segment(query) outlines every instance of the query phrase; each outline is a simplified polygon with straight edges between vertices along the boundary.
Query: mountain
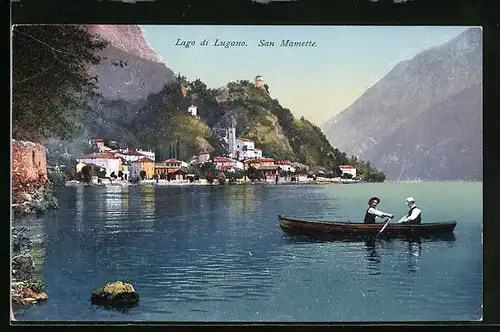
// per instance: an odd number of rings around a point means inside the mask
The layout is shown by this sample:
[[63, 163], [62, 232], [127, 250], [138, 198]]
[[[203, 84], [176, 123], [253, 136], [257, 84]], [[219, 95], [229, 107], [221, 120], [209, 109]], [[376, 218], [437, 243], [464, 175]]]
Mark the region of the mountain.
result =
[[390, 135], [382, 140], [380, 144], [385, 149], [368, 151], [364, 156], [375, 165], [379, 165], [387, 174], [391, 174], [396, 179], [418, 178], [432, 180], [473, 180], [482, 179], [482, 114], [478, 105], [482, 104], [482, 85], [477, 83], [472, 86], [463, 90], [444, 101], [432, 105], [428, 111], [417, 116], [405, 126], [401, 126]]
[[[400, 62], [383, 78], [359, 97], [351, 106], [334, 117], [325, 124], [324, 130], [331, 144], [351, 155], [355, 155], [372, 163], [387, 174], [388, 178], [392, 180], [414, 178], [441, 180], [462, 179], [482, 179], [482, 173], [478, 171], [482, 163], [482, 148], [479, 144], [481, 136], [480, 126], [482, 111], [482, 99], [476, 96], [482, 85], [482, 32], [480, 28], [470, 28], [455, 38], [439, 46], [423, 51], [410, 60]], [[466, 162], [469, 157], [460, 151], [467, 148], [476, 150], [474, 159]], [[442, 119], [461, 119], [456, 124], [458, 128], [445, 124]], [[447, 146], [445, 150], [436, 147]], [[440, 166], [435, 165], [436, 159]], [[404, 148], [397, 148], [398, 144]], [[470, 132], [473, 127], [476, 131]]]
[[90, 25], [86, 26], [88, 32], [110, 43], [99, 55], [104, 58], [99, 65], [89, 68], [90, 73], [98, 76], [98, 81], [100, 92], [105, 99], [116, 100], [134, 101], [145, 98], [150, 94], [160, 92], [165, 83], [174, 80], [175, 73], [164, 64], [162, 59], [147, 42], [141, 29], [136, 25]]

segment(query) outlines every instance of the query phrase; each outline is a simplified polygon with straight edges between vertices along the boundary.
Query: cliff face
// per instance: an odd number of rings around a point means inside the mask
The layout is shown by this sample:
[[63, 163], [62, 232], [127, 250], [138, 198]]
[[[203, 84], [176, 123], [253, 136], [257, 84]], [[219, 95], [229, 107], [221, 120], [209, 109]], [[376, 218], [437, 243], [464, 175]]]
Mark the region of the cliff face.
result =
[[145, 98], [150, 94], [159, 92], [166, 83], [174, 79], [175, 73], [164, 64], [161, 57], [157, 54], [147, 42], [141, 29], [136, 25], [88, 25], [87, 31], [108, 42], [108, 47], [99, 54], [104, 59], [98, 66], [92, 66], [89, 70], [92, 75], [98, 75], [98, 83], [100, 91], [104, 99], [134, 101]]
[[[477, 169], [481, 167], [482, 158], [474, 158], [474, 163], [466, 162], [466, 155], [461, 160], [462, 150], [473, 145], [475, 150], [482, 151], [478, 143], [482, 134], [479, 129], [466, 136], [459, 133], [470, 132], [470, 127], [477, 128], [481, 120], [482, 108], [482, 99], [475, 97], [470, 100], [462, 96], [472, 94], [465, 91], [472, 87], [474, 91], [480, 91], [482, 84], [482, 31], [478, 28], [471, 28], [444, 44], [422, 52], [410, 60], [399, 63], [393, 70], [367, 91], [352, 105], [325, 124], [325, 132], [330, 142], [350, 155], [355, 155], [371, 162], [387, 174], [389, 179], [393, 180], [419, 177], [423, 179], [479, 179]], [[456, 127], [450, 127], [442, 119], [445, 108], [448, 117], [459, 117], [460, 121], [455, 121]], [[449, 148], [442, 151], [434, 147], [445, 145]], [[444, 165], [438, 167], [434, 164], [436, 160]], [[404, 145], [402, 149], [397, 148], [397, 144]], [[443, 170], [449, 170], [448, 174], [444, 175]]]

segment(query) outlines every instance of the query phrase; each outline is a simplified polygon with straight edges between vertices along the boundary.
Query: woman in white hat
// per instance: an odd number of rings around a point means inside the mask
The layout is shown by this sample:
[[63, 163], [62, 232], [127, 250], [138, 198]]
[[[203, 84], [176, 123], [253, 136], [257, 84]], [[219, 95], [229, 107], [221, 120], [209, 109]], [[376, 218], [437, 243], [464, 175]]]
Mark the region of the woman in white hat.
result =
[[407, 216], [402, 217], [398, 222], [399, 223], [416, 224], [420, 224], [421, 222], [421, 211], [415, 204], [415, 200], [413, 197], [409, 197], [405, 200], [409, 208], [409, 212], [408, 212]]

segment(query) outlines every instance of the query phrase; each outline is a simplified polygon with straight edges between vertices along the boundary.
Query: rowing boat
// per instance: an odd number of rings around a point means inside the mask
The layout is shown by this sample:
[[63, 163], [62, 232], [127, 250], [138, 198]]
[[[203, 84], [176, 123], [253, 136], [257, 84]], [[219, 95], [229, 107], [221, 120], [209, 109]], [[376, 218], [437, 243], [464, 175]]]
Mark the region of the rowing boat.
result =
[[[377, 235], [384, 225], [384, 223], [369, 224], [345, 222], [323, 221], [317, 221], [294, 219], [279, 215], [278, 218], [281, 229], [286, 233], [300, 235]], [[447, 222], [428, 223], [416, 224], [388, 224], [383, 233], [387, 235], [426, 235], [442, 233], [449, 233], [453, 232], [456, 226], [456, 221], [451, 221]]]

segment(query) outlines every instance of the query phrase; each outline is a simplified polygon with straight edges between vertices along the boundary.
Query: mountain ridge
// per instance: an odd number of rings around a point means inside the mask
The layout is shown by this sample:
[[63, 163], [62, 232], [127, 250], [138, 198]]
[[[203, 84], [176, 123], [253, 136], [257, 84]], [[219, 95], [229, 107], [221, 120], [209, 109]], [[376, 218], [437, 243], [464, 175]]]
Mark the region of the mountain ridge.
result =
[[[482, 82], [482, 41], [481, 28], [471, 28], [447, 42], [421, 52], [411, 59], [400, 62], [391, 71], [375, 84], [369, 88], [349, 107], [326, 122], [323, 128], [330, 142], [348, 153], [373, 162], [375, 166], [383, 170], [386, 165], [374, 157], [378, 154], [386, 155], [390, 152], [384, 150], [383, 143], [388, 137], [397, 138], [393, 133], [416, 117], [425, 112], [435, 104], [445, 100], [450, 97], [469, 87]], [[415, 177], [419, 170], [410, 169], [408, 174], [410, 178]], [[389, 172], [390, 178], [397, 177], [395, 173]], [[482, 105], [478, 105], [479, 112]], [[427, 176], [433, 177], [431, 173]]]

